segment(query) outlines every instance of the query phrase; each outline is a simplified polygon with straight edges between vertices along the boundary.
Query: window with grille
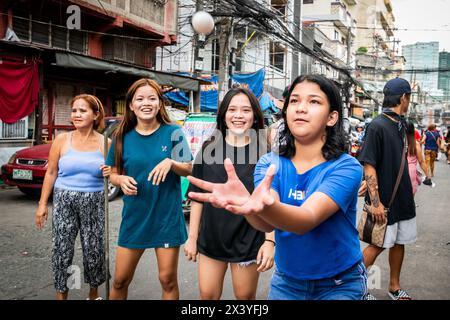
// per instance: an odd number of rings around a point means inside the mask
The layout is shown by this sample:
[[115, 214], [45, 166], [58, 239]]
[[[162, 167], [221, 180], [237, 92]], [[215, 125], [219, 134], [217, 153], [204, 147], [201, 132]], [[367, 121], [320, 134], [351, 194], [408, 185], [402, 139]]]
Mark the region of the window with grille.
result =
[[13, 16], [13, 24], [12, 26], [14, 31], [20, 40], [41, 44], [56, 48], [74, 51], [81, 53], [87, 53], [87, 36], [86, 32], [75, 30], [69, 30], [64, 26], [53, 24], [50, 20], [36, 21], [37, 18], [27, 14], [17, 9], [14, 9]]
[[30, 17], [27, 13], [19, 11], [15, 11], [14, 14], [13, 22], [12, 27], [14, 31], [21, 41], [30, 41]]
[[274, 42], [270, 41], [269, 47], [270, 47], [269, 57], [270, 59], [270, 65], [275, 68], [281, 71], [284, 71], [284, 61], [285, 51], [284, 47]]
[[52, 47], [64, 49], [68, 48], [67, 47], [67, 29], [59, 26], [52, 25], [52, 33], [51, 31], [52, 37]]
[[211, 63], [211, 70], [214, 72], [218, 72], [220, 68], [219, 66], [220, 60], [220, 44], [218, 39], [214, 39], [212, 42], [212, 46]]
[[68, 30], [69, 34], [69, 49], [76, 52], [85, 53], [86, 51], [86, 40], [85, 33], [81, 31], [75, 30]]
[[146, 41], [141, 41], [132, 39], [130, 40], [122, 38], [114, 38], [110, 37], [104, 39], [103, 46], [103, 58], [110, 60], [118, 60], [136, 64], [141, 65], [147, 65], [151, 60], [149, 46]]
[[242, 48], [244, 44], [243, 42], [239, 42], [238, 40], [237, 45], [237, 47], [235, 61], [235, 71], [238, 72], [242, 71], [243, 69], [243, 58], [244, 56]]
[[26, 139], [28, 136], [28, 117], [26, 117], [14, 123], [10, 124], [5, 123], [1, 121], [0, 122], [0, 139]]
[[49, 25], [46, 23], [36, 21], [32, 21], [31, 28], [32, 28], [31, 32], [32, 36], [32, 42], [42, 44], [49, 45]]

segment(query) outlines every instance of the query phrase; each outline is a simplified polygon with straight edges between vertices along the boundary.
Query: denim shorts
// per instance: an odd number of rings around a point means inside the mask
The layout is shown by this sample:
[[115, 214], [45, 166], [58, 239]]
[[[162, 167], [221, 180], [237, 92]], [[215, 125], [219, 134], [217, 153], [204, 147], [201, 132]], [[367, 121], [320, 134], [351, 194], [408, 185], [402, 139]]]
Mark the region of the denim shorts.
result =
[[271, 282], [268, 298], [270, 300], [362, 300], [367, 293], [367, 272], [362, 260], [355, 264], [355, 265], [333, 277], [316, 280], [301, 280], [295, 279], [284, 274], [275, 269]]

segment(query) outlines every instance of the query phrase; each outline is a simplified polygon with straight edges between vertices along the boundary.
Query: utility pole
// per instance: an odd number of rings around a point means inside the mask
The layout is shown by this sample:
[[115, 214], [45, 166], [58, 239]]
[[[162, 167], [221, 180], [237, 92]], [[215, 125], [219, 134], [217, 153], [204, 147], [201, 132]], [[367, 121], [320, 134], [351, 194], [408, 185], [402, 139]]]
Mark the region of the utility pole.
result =
[[[203, 69], [204, 44], [205, 36], [201, 35], [194, 31], [193, 44], [193, 61], [192, 66], [193, 64], [192, 72], [193, 70], [194, 77], [198, 77]], [[200, 83], [198, 91], [191, 91], [191, 100], [193, 104], [190, 108], [190, 111], [199, 112], [201, 111], [200, 105], [201, 103], [201, 96]], [[203, 0], [196, 0], [196, 12], [203, 10]]]
[[[302, 1], [300, 0], [294, 0], [294, 7], [293, 11], [294, 17], [293, 15], [294, 34], [295, 38], [302, 42], [302, 35], [300, 31], [301, 25], [302, 25], [301, 16], [301, 7]], [[292, 61], [293, 61], [292, 65], [291, 76], [291, 82], [299, 75], [300, 71], [300, 63], [299, 59], [300, 55], [298, 51], [293, 50], [292, 57]], [[286, 6], [289, 6], [289, 3], [286, 3]], [[295, 27], [296, 23], [298, 24], [298, 27]]]
[[233, 30], [233, 25], [231, 22], [231, 29], [229, 38], [230, 44], [229, 43], [230, 50], [228, 68], [228, 90], [232, 88], [232, 79], [234, 72], [236, 63], [235, 62], [236, 45], [236, 41], [233, 38], [234, 35]]
[[[352, 87], [351, 83], [350, 78], [347, 78], [345, 84], [345, 95], [346, 105], [343, 111], [343, 118], [345, 119], [349, 117], [349, 113], [351, 106], [350, 98], [351, 94], [350, 92]], [[347, 62], [346, 60], [347, 67], [350, 71], [351, 57], [351, 47], [352, 43], [351, 34], [351, 27], [348, 27], [347, 30]]]
[[220, 51], [219, 60], [219, 69], [218, 73], [219, 77], [218, 87], [219, 95], [219, 101], [223, 96], [223, 94], [227, 91], [228, 87], [227, 79], [229, 71], [228, 67], [229, 61], [230, 36], [232, 32], [233, 24], [233, 18], [224, 18], [221, 23], [218, 31], [219, 37], [219, 53]]
[[[378, 78], [377, 71], [378, 53], [378, 47], [379, 43], [378, 40], [379, 40], [377, 35], [375, 35], [375, 54], [374, 61], [375, 59], [374, 66], [374, 72], [375, 90], [375, 97], [377, 100], [378, 101]], [[381, 114], [382, 112], [382, 106], [379, 102], [376, 102], [376, 103], [378, 114]]]

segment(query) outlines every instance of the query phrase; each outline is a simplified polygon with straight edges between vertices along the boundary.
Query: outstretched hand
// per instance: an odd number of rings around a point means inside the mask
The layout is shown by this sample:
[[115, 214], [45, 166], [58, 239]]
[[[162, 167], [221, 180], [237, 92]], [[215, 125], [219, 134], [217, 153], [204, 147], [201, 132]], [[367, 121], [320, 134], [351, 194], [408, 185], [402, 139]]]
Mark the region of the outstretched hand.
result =
[[213, 206], [225, 209], [233, 213], [242, 215], [249, 214], [255, 214], [260, 213], [265, 207], [274, 203], [274, 198], [270, 194], [270, 188], [275, 172], [275, 166], [271, 165], [267, 171], [265, 177], [259, 186], [250, 194], [238, 177], [230, 159], [226, 158], [224, 162], [224, 166], [227, 173], [228, 179], [226, 183], [211, 183], [188, 175], [189, 182], [198, 187], [209, 192], [203, 193], [189, 192], [188, 196], [194, 200], [202, 202], [210, 202]]

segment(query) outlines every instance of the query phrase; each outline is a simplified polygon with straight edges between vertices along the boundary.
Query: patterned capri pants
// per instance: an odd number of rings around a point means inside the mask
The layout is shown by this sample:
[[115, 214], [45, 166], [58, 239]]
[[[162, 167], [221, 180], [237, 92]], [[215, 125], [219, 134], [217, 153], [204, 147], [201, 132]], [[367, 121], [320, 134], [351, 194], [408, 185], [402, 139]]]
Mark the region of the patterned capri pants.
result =
[[104, 249], [104, 192], [82, 192], [59, 189], [55, 189], [53, 199], [52, 230], [52, 240], [53, 244], [52, 257], [52, 265], [55, 289], [59, 292], [65, 292], [68, 290], [67, 281], [70, 276], [69, 269], [71, 267], [74, 254], [75, 241], [79, 230], [83, 254], [84, 282], [95, 288], [105, 282], [106, 276]]

